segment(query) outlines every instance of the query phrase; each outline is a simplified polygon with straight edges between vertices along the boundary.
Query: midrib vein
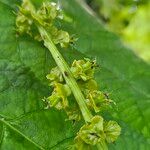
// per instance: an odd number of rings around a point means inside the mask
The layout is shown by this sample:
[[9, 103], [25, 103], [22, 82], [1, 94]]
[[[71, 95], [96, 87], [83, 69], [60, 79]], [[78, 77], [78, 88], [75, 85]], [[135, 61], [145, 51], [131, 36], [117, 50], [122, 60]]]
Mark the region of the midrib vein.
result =
[[34, 145], [41, 150], [45, 150], [45, 149], [33, 141], [28, 137], [22, 133], [17, 129], [14, 127], [8, 122], [3, 119], [0, 119], [0, 123], [1, 122], [5, 125], [11, 129], [16, 132], [23, 137], [28, 141]]

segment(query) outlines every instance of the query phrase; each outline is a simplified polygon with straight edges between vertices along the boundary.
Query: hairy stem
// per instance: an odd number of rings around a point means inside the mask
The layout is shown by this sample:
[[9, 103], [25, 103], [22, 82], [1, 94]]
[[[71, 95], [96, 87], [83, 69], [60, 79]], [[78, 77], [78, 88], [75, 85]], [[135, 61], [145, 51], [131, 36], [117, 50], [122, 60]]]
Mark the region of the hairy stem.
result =
[[56, 63], [63, 75], [67, 84], [70, 88], [79, 106], [82, 113], [83, 117], [85, 121], [86, 122], [90, 122], [91, 118], [92, 118], [92, 114], [91, 113], [87, 107], [86, 102], [85, 104], [85, 99], [82, 93], [73, 76], [68, 65], [56, 47], [52, 41], [50, 36], [42, 26], [38, 26], [38, 28], [44, 42], [45, 47], [47, 47], [51, 53], [51, 54], [54, 59]]

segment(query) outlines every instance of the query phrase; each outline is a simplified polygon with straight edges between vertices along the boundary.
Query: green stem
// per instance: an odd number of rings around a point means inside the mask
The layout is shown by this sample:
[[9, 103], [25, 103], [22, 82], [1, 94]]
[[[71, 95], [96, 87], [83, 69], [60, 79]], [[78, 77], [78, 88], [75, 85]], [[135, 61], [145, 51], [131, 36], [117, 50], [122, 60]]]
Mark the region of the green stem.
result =
[[107, 143], [106, 145], [105, 141], [103, 141], [101, 142], [96, 145], [98, 150], [108, 150]]
[[56, 63], [63, 75], [67, 84], [70, 88], [79, 106], [82, 113], [83, 117], [85, 121], [86, 122], [90, 122], [91, 118], [92, 118], [92, 114], [91, 113], [87, 107], [86, 102], [85, 104], [85, 99], [81, 91], [72, 74], [68, 65], [60, 53], [55, 45], [52, 41], [50, 36], [47, 32], [42, 26], [38, 25], [38, 27], [40, 34], [41, 35], [44, 42], [45, 47], [47, 47], [51, 53], [51, 54], [54, 59]]

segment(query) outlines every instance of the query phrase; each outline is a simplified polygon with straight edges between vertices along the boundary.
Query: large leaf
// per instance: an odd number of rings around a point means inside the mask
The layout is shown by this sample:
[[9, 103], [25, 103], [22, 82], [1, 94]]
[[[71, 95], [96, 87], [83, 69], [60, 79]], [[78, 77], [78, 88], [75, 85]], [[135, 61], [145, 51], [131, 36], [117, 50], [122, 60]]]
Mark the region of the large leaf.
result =
[[[45, 77], [48, 72], [55, 64], [48, 50], [43, 47], [42, 43], [38, 43], [27, 36], [17, 38], [15, 30], [15, 16], [13, 12], [18, 1], [16, 0], [0, 0], [0, 67], [0, 136], [1, 148], [2, 150], [43, 149], [60, 149], [58, 150], [66, 149], [73, 139], [80, 125], [73, 126], [72, 122], [65, 121], [65, 114], [52, 109], [53, 110], [45, 110], [41, 99], [49, 94], [50, 90], [47, 85], [46, 79]], [[62, 6], [66, 13], [68, 20], [64, 26], [64, 28], [72, 33], [75, 33], [79, 39], [75, 46], [76, 50], [72, 49], [68, 50], [60, 50], [68, 62], [71, 63], [74, 58], [91, 57], [96, 58], [102, 69], [96, 72], [96, 78], [102, 90], [111, 93], [111, 97], [117, 104], [117, 108], [109, 113], [105, 114], [106, 118], [110, 118], [118, 121], [122, 128], [122, 133], [116, 143], [110, 145], [110, 149], [134, 149], [147, 150], [150, 146], [150, 124], [149, 120], [150, 112], [149, 108], [150, 104], [149, 100], [150, 98], [150, 67], [142, 61], [129, 50], [123, 46], [118, 38], [113, 34], [105, 30], [100, 22], [95, 16], [91, 15], [91, 12], [84, 3], [73, 0], [61, 0]], [[39, 4], [40, 0], [34, 0], [35, 4]]]

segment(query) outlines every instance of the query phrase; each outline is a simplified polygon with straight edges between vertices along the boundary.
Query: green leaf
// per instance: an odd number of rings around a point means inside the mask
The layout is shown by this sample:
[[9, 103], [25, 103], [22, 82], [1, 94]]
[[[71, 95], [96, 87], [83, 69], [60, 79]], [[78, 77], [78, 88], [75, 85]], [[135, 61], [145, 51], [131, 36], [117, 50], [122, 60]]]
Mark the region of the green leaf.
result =
[[[70, 121], [65, 121], [66, 117], [65, 112], [60, 112], [54, 109], [44, 110], [44, 104], [41, 100], [44, 96], [48, 96], [51, 91], [46, 80], [46, 76], [51, 68], [55, 66], [55, 64], [48, 50], [40, 43], [34, 40], [28, 36], [24, 36], [17, 38], [15, 30], [15, 21], [16, 17], [14, 13], [12, 12], [16, 10], [15, 4], [19, 2], [16, 0], [0, 0], [0, 72], [0, 144], [1, 150], [7, 150], [11, 149], [20, 150], [48, 149], [57, 150], [55, 149], [61, 150], [66, 149], [72, 143], [76, 133], [79, 130], [80, 124], [73, 125]], [[110, 118], [119, 122], [122, 129], [121, 135], [115, 144], [110, 144], [108, 148], [121, 150], [132, 149], [148, 150], [150, 146], [150, 124], [149, 119], [150, 113], [149, 109], [150, 105], [149, 101], [150, 97], [150, 67], [141, 60], [131, 51], [123, 46], [118, 37], [104, 29], [104, 28], [100, 21], [96, 18], [88, 7], [83, 3], [76, 0], [61, 0], [61, 4], [66, 14], [66, 22], [63, 26], [65, 30], [76, 35], [79, 39], [74, 46], [76, 49], [60, 49], [66, 60], [71, 64], [75, 58], [77, 60], [86, 57], [96, 58], [101, 68], [96, 74], [96, 78], [101, 90], [111, 93], [110, 97], [117, 103], [117, 107], [108, 113], [104, 114], [108, 120]], [[42, 0], [34, 1], [37, 7]]]

